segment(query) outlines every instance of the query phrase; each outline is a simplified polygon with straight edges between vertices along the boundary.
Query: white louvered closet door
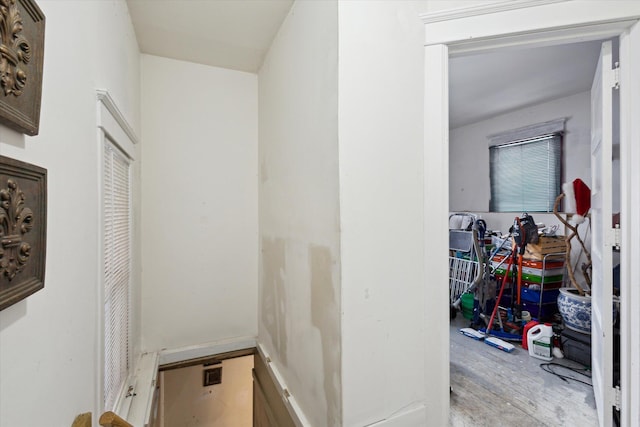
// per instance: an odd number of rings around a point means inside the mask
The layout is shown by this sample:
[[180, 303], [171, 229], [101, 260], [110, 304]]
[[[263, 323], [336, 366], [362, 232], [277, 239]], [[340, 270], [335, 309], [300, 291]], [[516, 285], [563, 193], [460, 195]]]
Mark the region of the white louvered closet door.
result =
[[112, 410], [122, 387], [127, 378], [129, 371], [129, 304], [131, 265], [131, 210], [130, 165], [129, 160], [112, 144], [105, 139], [103, 172], [104, 258], [104, 365], [104, 410]]

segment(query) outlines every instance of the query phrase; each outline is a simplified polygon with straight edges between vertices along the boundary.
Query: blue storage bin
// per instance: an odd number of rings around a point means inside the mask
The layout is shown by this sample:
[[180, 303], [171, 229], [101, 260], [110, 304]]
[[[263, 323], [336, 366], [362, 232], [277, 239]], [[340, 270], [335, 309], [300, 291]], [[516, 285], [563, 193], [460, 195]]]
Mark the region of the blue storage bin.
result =
[[532, 317], [536, 319], [549, 319], [558, 312], [556, 303], [551, 304], [544, 304], [539, 308], [538, 304], [531, 302], [522, 300], [521, 303], [521, 309], [524, 310], [529, 311]]
[[[528, 288], [521, 288], [521, 300], [523, 300], [536, 303], [540, 302], [540, 292], [542, 291]], [[549, 303], [556, 302], [559, 294], [559, 289], [550, 289], [544, 291], [542, 299], [542, 303]]]

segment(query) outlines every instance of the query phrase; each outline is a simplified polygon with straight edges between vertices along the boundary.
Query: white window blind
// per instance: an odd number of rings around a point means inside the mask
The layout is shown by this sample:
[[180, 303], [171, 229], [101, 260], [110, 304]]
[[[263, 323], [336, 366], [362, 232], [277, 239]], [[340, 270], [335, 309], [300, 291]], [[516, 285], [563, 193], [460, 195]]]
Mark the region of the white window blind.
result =
[[104, 398], [105, 410], [112, 410], [129, 372], [129, 305], [131, 265], [131, 210], [130, 165], [128, 160], [113, 144], [105, 140], [103, 171], [104, 259]]
[[556, 197], [561, 193], [562, 137], [560, 133], [554, 133], [524, 140], [490, 147], [490, 185], [491, 189], [490, 212], [551, 212]]

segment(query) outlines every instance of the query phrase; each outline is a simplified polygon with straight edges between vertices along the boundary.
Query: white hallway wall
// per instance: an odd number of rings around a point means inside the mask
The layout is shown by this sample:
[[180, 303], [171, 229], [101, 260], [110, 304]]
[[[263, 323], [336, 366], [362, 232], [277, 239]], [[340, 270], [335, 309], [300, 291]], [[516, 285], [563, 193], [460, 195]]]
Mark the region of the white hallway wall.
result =
[[[99, 149], [96, 128], [96, 89], [107, 89], [133, 128], [139, 133], [139, 73], [138, 50], [125, 1], [80, 2], [76, 1], [37, 1], [46, 16], [46, 34], [40, 135], [29, 138], [0, 125], [0, 154], [38, 165], [48, 170], [48, 219], [45, 288], [22, 301], [0, 312], [0, 427], [69, 426], [79, 413], [92, 411], [96, 420], [100, 407], [99, 378], [102, 368], [98, 363], [99, 272], [101, 267], [98, 244], [99, 228]], [[134, 282], [139, 283], [138, 247], [134, 251]], [[139, 322], [133, 318], [133, 342], [138, 346]], [[138, 191], [138, 178], [134, 172], [134, 191]]]
[[[448, 401], [448, 384], [442, 381], [441, 368], [427, 371], [432, 355], [426, 341], [425, 303], [428, 293], [424, 268], [423, 189], [423, 27], [418, 15], [427, 9], [426, 2], [339, 2], [336, 11], [330, 3], [297, 2], [273, 45], [260, 75], [260, 231], [262, 240], [260, 340], [269, 351], [289, 390], [313, 425], [419, 425], [444, 423], [442, 406]], [[313, 246], [320, 242], [328, 247], [325, 266], [316, 270]], [[327, 321], [319, 325], [313, 313], [315, 304], [324, 302]], [[341, 404], [342, 422], [337, 424], [335, 403]], [[332, 69], [338, 47], [338, 71]], [[332, 346], [333, 352], [327, 360], [327, 344]], [[334, 238], [340, 232], [339, 253]], [[435, 329], [433, 338], [447, 331]], [[339, 119], [336, 129], [331, 121]], [[341, 359], [337, 367], [335, 353]]]
[[260, 237], [261, 241], [259, 341], [270, 356], [289, 390], [313, 427], [342, 425], [340, 311], [340, 274], [338, 164], [338, 87], [337, 64], [338, 54], [337, 1], [295, 2], [279, 31], [259, 73], [260, 125]]
[[257, 272], [258, 268], [257, 237], [257, 75], [147, 55], [142, 55], [142, 127], [144, 141], [142, 171], [142, 246], [143, 253], [142, 332], [145, 350], [174, 349], [257, 335]]
[[342, 272], [342, 318], [344, 426], [378, 425], [393, 426], [442, 425], [446, 423], [429, 405], [441, 408], [448, 399], [448, 384], [441, 384], [440, 369], [427, 370], [433, 353], [426, 342], [428, 330], [433, 339], [447, 332], [446, 328], [427, 328], [425, 303], [430, 287], [443, 285], [428, 281], [424, 266], [423, 182], [424, 96], [424, 73], [423, 26], [418, 15], [426, 10], [427, 2], [384, 1], [380, 2], [339, 2], [340, 176]]

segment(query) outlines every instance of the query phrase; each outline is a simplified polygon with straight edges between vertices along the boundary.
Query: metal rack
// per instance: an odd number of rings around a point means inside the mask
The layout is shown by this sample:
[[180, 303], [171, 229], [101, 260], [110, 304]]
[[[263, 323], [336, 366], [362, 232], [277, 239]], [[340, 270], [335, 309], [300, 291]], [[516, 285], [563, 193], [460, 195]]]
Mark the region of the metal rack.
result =
[[449, 256], [449, 276], [450, 298], [450, 304], [454, 304], [461, 296], [464, 293], [469, 289], [475, 278], [478, 267], [478, 261], [476, 260], [461, 258], [454, 256]]
[[540, 290], [540, 294], [537, 306], [538, 312], [538, 318], [541, 319], [548, 316], [543, 316], [543, 309], [545, 305], [550, 306], [557, 303], [555, 299], [551, 301], [544, 301], [545, 292], [547, 291], [556, 290], [554, 289], [545, 289], [547, 278], [547, 264], [553, 262], [565, 262], [565, 252], [558, 253], [552, 253], [544, 255], [542, 261], [541, 275]]
[[[449, 273], [450, 305], [459, 299], [464, 292], [470, 287], [475, 278], [478, 266], [477, 256], [474, 250], [473, 233], [470, 229], [477, 219], [477, 215], [470, 213], [455, 213], [450, 215], [449, 221], [451, 228], [452, 218], [457, 218], [464, 227], [463, 229], [449, 229]], [[459, 254], [465, 254], [461, 258]]]

